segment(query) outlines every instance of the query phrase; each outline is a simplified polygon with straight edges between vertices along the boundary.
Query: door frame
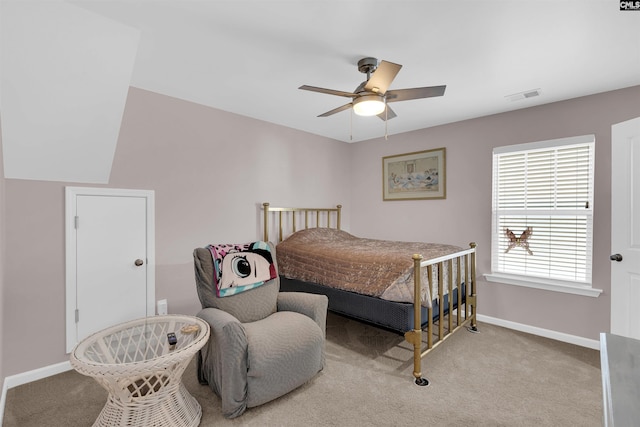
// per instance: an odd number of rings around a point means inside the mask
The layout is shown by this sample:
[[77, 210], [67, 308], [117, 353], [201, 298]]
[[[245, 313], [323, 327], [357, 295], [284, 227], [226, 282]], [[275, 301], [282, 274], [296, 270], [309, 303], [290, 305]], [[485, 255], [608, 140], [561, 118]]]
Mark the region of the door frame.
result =
[[155, 314], [155, 208], [154, 191], [150, 190], [85, 187], [73, 187], [67, 186], [65, 190], [65, 280], [66, 284], [65, 293], [66, 304], [65, 308], [66, 330], [66, 351], [70, 354], [77, 341], [77, 330], [75, 318], [75, 311], [77, 307], [77, 278], [76, 271], [77, 267], [75, 225], [75, 212], [77, 197], [82, 196], [125, 197], [138, 197], [146, 199], [146, 264], [147, 268], [146, 285], [146, 315], [151, 316]]

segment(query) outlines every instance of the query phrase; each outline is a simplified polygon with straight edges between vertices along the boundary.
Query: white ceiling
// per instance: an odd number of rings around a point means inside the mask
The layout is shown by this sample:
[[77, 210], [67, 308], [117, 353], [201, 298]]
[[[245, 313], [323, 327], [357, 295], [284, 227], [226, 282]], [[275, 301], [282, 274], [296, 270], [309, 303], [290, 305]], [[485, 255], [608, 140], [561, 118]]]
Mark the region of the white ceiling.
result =
[[[352, 132], [350, 110], [323, 119], [315, 116], [349, 102], [346, 98], [298, 90], [302, 84], [352, 92], [366, 76], [357, 71], [356, 63], [361, 57], [370, 56], [404, 65], [390, 89], [448, 85], [444, 97], [399, 102], [392, 105], [398, 117], [388, 121], [388, 134], [393, 134], [626, 87], [640, 84], [640, 11], [621, 11], [617, 0], [579, 1], [500, 0], [438, 1], [367, 0], [337, 1], [300, 0], [156, 1], [81, 1], [70, 2], [142, 31], [132, 78], [133, 86], [347, 142], [381, 137], [385, 132], [384, 122], [376, 117], [353, 117]], [[519, 101], [508, 101], [509, 95], [540, 88], [541, 96]]]
[[[363, 0], [208, 0], [125, 0], [0, 0], [1, 45], [0, 105], [5, 178], [107, 183], [129, 85], [345, 142], [362, 141], [443, 124], [636, 85], [640, 85], [640, 11], [621, 11], [617, 0], [469, 0], [447, 1]], [[303, 84], [351, 92], [367, 77], [356, 70], [358, 59], [370, 56], [404, 65], [389, 89], [447, 85], [445, 96], [393, 103], [397, 117], [385, 123], [376, 117], [359, 117], [345, 111], [323, 119], [316, 116], [346, 103], [346, 98], [299, 90]], [[511, 102], [511, 95], [539, 89], [540, 96]]]

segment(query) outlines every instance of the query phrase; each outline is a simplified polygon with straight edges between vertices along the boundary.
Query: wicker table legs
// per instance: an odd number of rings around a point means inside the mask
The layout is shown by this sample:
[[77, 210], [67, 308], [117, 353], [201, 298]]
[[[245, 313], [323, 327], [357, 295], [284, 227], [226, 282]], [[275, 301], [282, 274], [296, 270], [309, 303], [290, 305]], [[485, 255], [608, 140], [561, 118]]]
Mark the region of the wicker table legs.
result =
[[194, 427], [200, 424], [202, 412], [199, 404], [196, 400], [186, 389], [181, 382], [178, 388], [168, 393], [160, 400], [156, 399], [144, 400], [137, 402], [123, 402], [116, 396], [110, 394], [104, 407], [93, 425], [95, 427], [132, 426], [163, 426]]

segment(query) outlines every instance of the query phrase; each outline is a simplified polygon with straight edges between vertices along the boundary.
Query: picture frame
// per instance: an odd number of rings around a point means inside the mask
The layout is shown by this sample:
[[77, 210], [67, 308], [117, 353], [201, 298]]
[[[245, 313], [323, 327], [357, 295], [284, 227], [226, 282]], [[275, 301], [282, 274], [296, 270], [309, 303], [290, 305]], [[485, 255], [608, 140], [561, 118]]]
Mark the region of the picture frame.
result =
[[409, 200], [446, 199], [446, 147], [434, 149], [382, 157], [382, 173], [383, 201]]

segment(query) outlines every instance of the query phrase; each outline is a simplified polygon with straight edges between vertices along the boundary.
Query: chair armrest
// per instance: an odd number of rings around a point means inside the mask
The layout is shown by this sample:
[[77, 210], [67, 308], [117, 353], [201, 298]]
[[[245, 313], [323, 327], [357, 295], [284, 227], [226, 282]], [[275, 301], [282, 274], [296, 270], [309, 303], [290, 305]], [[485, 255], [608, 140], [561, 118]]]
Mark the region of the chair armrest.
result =
[[241, 414], [245, 411], [247, 403], [247, 339], [244, 327], [237, 319], [228, 313], [215, 308], [204, 308], [196, 316], [207, 322], [211, 328], [209, 342], [201, 349], [198, 370], [198, 377], [200, 381], [204, 380], [208, 382], [213, 391], [220, 396], [223, 415], [228, 418], [233, 418]]
[[279, 292], [277, 301], [278, 311], [294, 311], [305, 315], [311, 318], [318, 324], [322, 331], [324, 336], [326, 336], [326, 321], [328, 302], [327, 296], [323, 295], [300, 292]]

